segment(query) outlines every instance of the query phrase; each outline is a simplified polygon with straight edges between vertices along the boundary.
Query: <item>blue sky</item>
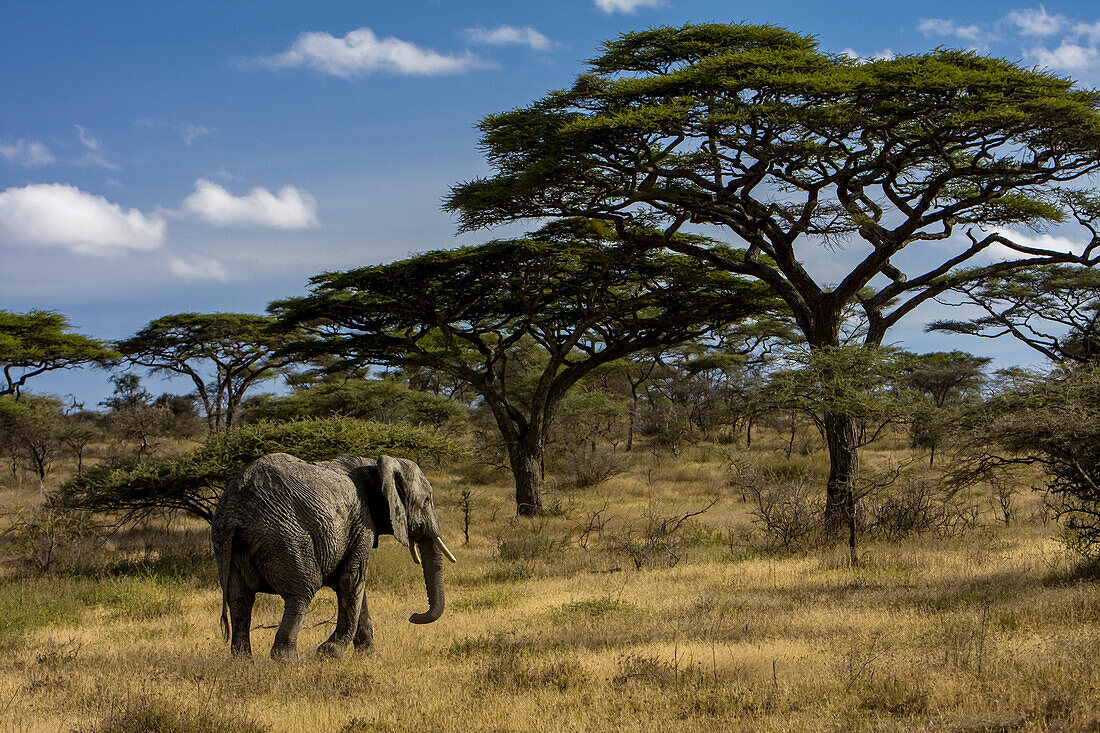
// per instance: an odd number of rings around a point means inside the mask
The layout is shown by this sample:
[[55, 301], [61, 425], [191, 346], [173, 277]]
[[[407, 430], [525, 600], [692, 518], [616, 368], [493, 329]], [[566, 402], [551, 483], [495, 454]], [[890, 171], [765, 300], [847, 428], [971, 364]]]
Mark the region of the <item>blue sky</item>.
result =
[[[571, 82], [601, 41], [630, 30], [695, 21], [770, 22], [817, 36], [825, 49], [868, 57], [925, 50], [941, 45], [973, 48], [1056, 70], [1090, 85], [1100, 85], [1100, 9], [1083, 0], [1037, 4], [971, 3], [793, 2], [751, 3], [692, 0], [571, 0], [544, 4], [415, 0], [371, 2], [27, 2], [0, 3], [0, 309], [58, 309], [82, 332], [106, 339], [127, 337], [156, 316], [183, 311], [261, 311], [270, 300], [302, 293], [308, 277], [320, 271], [394, 260], [411, 253], [486, 240], [490, 233], [455, 236], [456, 224], [439, 206], [450, 185], [486, 172], [474, 126], [481, 116], [525, 103]], [[957, 347], [994, 354], [1000, 363], [1030, 362], [1034, 358], [1012, 343], [967, 342], [920, 336], [922, 322], [939, 314], [919, 312], [890, 336], [917, 351]], [[40, 377], [32, 389], [73, 395], [92, 406], [109, 391], [103, 373], [89, 372]], [[830, 269], [842, 267], [835, 253], [824, 252], [813, 262], [827, 281]]]

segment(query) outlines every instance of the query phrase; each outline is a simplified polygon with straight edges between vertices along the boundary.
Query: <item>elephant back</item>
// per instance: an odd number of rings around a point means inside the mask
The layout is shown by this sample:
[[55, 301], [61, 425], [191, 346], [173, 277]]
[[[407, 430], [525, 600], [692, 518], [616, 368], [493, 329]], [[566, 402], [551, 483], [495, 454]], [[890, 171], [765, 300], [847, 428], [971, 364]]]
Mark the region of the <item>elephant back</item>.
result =
[[345, 470], [336, 466], [315, 465], [284, 453], [276, 453], [261, 457], [245, 468], [235, 481], [233, 495], [228, 488], [224, 499], [260, 510], [262, 515], [273, 519], [291, 513], [300, 521], [311, 524], [316, 520], [322, 523], [337, 522], [351, 515], [358, 515], [360, 505], [358, 492]]

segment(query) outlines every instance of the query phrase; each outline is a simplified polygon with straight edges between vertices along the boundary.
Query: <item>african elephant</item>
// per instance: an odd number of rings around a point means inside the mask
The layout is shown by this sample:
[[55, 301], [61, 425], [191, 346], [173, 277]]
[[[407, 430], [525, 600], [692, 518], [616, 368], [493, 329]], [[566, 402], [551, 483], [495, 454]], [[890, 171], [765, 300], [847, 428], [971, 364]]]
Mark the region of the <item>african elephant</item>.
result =
[[335, 589], [338, 600], [337, 624], [334, 633], [318, 648], [318, 653], [340, 657], [352, 641], [358, 650], [373, 650], [373, 631], [364, 594], [369, 553], [381, 534], [391, 534], [410, 549], [414, 562], [422, 563], [430, 610], [409, 617], [414, 624], [437, 621], [444, 609], [442, 558], [455, 559], [442, 540], [438, 516], [432, 502], [432, 487], [415, 462], [383, 456], [375, 460], [346, 455], [327, 462], [309, 463], [281, 452], [256, 459], [228, 484], [212, 518], [212, 538], [223, 596], [221, 623], [226, 640], [231, 636], [227, 613], [232, 622], [232, 654], [250, 655], [251, 612], [257, 591], [278, 594], [284, 599], [284, 611], [270, 655], [277, 659], [297, 659], [296, 642], [305, 611], [322, 585]]

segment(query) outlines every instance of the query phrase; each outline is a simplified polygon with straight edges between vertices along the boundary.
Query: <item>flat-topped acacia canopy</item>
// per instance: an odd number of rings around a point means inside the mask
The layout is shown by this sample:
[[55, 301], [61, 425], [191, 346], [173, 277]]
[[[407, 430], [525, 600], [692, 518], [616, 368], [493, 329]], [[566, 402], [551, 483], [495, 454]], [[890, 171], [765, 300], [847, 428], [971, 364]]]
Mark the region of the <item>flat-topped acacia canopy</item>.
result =
[[[822, 51], [814, 38], [769, 25], [694, 24], [628, 33], [606, 43], [571, 88], [553, 92], [525, 107], [489, 116], [481, 122], [482, 146], [494, 173], [453, 187], [446, 204], [467, 231], [530, 218], [585, 216], [611, 222], [626, 240], [642, 224], [662, 230], [663, 236], [635, 239], [690, 255], [729, 272], [758, 278], [787, 303], [812, 349], [837, 346], [844, 307], [857, 302], [868, 322], [867, 343], [880, 344], [887, 330], [919, 304], [952, 287], [1027, 265], [1062, 262], [1095, 263], [1099, 242], [1094, 225], [1100, 206], [1088, 180], [1100, 164], [1100, 96], [1052, 73], [966, 51], [944, 49], [868, 62]], [[851, 485], [856, 468], [853, 426], [845, 415], [828, 418], [830, 512], [834, 515], [853, 509]], [[1075, 253], [1048, 248], [1005, 227], [1038, 227], [1073, 220], [1084, 228], [1085, 240]], [[854, 263], [833, 283], [818, 282], [805, 265], [807, 254], [823, 245], [849, 247]], [[675, 240], [673, 235], [689, 225], [718, 226], [734, 239], [727, 247]], [[998, 258], [974, 259], [997, 244]], [[921, 255], [892, 261], [903, 249]]]
[[[287, 324], [304, 325], [314, 336], [295, 347], [299, 354], [339, 359], [331, 369], [371, 364], [439, 370], [471, 386], [492, 412], [508, 450], [517, 487], [517, 506], [521, 513], [538, 512], [542, 449], [553, 413], [568, 390], [595, 368], [636, 352], [686, 342], [716, 328], [782, 307], [764, 287], [679, 254], [630, 244], [584, 221], [557, 222], [525, 238], [423, 254], [399, 262], [315, 276], [311, 296], [273, 303], [271, 307]], [[535, 344], [542, 356], [517, 370], [524, 347]], [[682, 236], [702, 246], [706, 239]]]

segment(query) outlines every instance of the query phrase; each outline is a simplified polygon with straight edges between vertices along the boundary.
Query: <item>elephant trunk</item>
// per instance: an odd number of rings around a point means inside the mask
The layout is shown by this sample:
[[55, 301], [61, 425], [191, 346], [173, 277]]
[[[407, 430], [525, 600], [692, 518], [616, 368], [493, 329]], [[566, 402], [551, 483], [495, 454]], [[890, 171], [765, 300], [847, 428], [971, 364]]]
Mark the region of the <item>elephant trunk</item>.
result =
[[409, 621], [413, 623], [424, 624], [433, 622], [439, 619], [444, 610], [445, 604], [443, 580], [443, 555], [438, 543], [431, 538], [416, 541], [422, 561], [422, 567], [429, 604], [429, 611], [422, 613], [417, 613], [410, 616]]

